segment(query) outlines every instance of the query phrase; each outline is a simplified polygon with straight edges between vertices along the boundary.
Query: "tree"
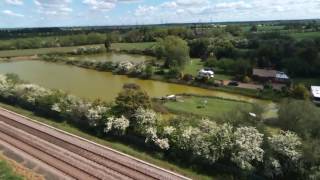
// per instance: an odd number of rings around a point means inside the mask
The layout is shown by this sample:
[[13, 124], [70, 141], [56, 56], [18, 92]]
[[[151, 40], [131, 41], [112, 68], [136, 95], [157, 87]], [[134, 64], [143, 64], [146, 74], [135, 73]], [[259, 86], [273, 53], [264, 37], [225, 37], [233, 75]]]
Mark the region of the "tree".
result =
[[151, 104], [150, 99], [147, 93], [141, 89], [138, 85], [134, 84], [124, 84], [123, 89], [119, 94], [115, 101], [116, 105], [114, 107], [114, 112], [119, 115], [124, 115], [129, 118], [135, 113], [137, 109], [141, 107], [145, 109], [151, 108]]
[[189, 42], [190, 50], [190, 56], [192, 57], [199, 58], [203, 58], [203, 59], [207, 56], [208, 48], [210, 44], [209, 40], [206, 38], [199, 38], [201, 39], [196, 39]]
[[286, 130], [290, 130], [295, 132], [299, 134], [299, 136], [304, 137], [302, 138], [309, 137], [314, 137], [312, 138], [320, 137], [320, 131], [319, 133], [320, 125], [320, 110], [315, 105], [308, 101], [294, 100], [290, 100], [292, 101], [285, 101], [281, 103], [279, 110], [279, 118], [277, 123], [279, 124], [282, 129]]
[[112, 116], [112, 117], [107, 118], [106, 126], [104, 130], [105, 134], [106, 133], [112, 132], [117, 135], [121, 135], [125, 134], [126, 130], [129, 126], [130, 122], [129, 121], [126, 117], [122, 116], [120, 118], [116, 118]]
[[255, 161], [258, 162], [262, 162], [263, 160], [264, 151], [261, 147], [263, 142], [263, 134], [260, 134], [258, 130], [256, 128], [252, 127], [239, 127], [234, 133], [234, 146], [232, 150], [231, 160], [235, 163], [241, 168], [247, 170], [251, 170], [255, 167], [251, 163]]
[[299, 168], [299, 160], [301, 159], [302, 155], [301, 147], [302, 143], [300, 137], [298, 137], [295, 133], [288, 131], [282, 131], [278, 134], [272, 136], [268, 138], [268, 143], [271, 149], [272, 156], [271, 156], [274, 161], [278, 163], [276, 163], [277, 174], [281, 175], [289, 179], [291, 179], [295, 177], [299, 174], [300, 169]]
[[104, 44], [107, 51], [110, 51], [111, 49], [111, 40], [107, 39], [106, 39]]
[[294, 87], [291, 93], [294, 98], [306, 100], [309, 99], [310, 95], [308, 90], [303, 84], [299, 84], [295, 86]]
[[257, 32], [258, 30], [258, 29], [256, 25], [253, 25], [250, 29], [251, 32]]
[[189, 48], [187, 44], [187, 42], [180, 38], [175, 36], [169, 36], [164, 39], [160, 39], [157, 46], [156, 51], [157, 57], [159, 57], [164, 58], [166, 67], [178, 67], [181, 69], [183, 68], [185, 64], [189, 61], [190, 57], [189, 56]]
[[133, 117], [134, 117], [135, 121], [136, 122], [131, 125], [133, 126], [136, 133], [143, 135], [146, 135], [146, 130], [151, 127], [155, 127], [155, 126], [157, 122], [157, 114], [152, 110], [144, 109], [140, 107], [141, 108], [138, 108]]
[[299, 137], [294, 133], [289, 131], [281, 131], [280, 134], [273, 135], [273, 136], [268, 138], [271, 149], [276, 153], [281, 156], [282, 156], [284, 161], [290, 160], [291, 161], [297, 161], [301, 156], [302, 155], [300, 151], [299, 152], [299, 148], [301, 145], [302, 144]]
[[236, 25], [228, 25], [225, 30], [227, 30], [225, 31], [233, 35], [234, 36], [240, 36], [242, 32], [242, 30], [240, 26]]

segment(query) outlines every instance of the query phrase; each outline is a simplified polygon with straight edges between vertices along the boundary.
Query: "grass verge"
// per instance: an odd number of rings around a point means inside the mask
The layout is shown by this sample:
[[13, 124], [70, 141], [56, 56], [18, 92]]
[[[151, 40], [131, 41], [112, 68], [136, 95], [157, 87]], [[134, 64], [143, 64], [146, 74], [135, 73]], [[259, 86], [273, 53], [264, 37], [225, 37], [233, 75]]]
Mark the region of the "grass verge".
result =
[[191, 112], [196, 115], [213, 117], [214, 118], [219, 117], [226, 113], [230, 112], [233, 109], [240, 107], [249, 109], [251, 106], [251, 104], [244, 102], [229, 100], [217, 98], [201, 97], [196, 97], [192, 96], [190, 97], [185, 97], [180, 101], [170, 101], [164, 104], [165, 107], [169, 109], [169, 111], [185, 113], [189, 113]]
[[18, 175], [14, 172], [12, 167], [9, 164], [2, 156], [1, 154], [0, 156], [0, 179], [3, 180], [21, 180], [25, 179], [23, 177]]
[[133, 50], [145, 50], [149, 48], [150, 48], [156, 44], [155, 42], [143, 42], [141, 43], [113, 43], [111, 47], [111, 49], [116, 50], [124, 50], [128, 51]]

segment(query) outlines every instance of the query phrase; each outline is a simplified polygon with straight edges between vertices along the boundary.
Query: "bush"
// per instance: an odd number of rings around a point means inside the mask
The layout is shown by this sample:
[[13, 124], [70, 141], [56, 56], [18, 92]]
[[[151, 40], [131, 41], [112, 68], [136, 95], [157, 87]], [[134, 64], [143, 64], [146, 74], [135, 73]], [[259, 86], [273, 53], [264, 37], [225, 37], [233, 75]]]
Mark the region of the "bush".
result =
[[145, 73], [144, 77], [147, 78], [148, 78], [152, 77], [154, 73], [154, 69], [152, 65], [148, 64], [145, 69], [145, 70], [144, 74]]
[[264, 87], [264, 90], [272, 90], [273, 88], [272, 82], [270, 81], [269, 81], [265, 83], [263, 87]]
[[141, 89], [138, 85], [134, 84], [124, 84], [123, 89], [119, 94], [115, 101], [115, 103], [114, 112], [119, 115], [125, 115], [126, 117], [130, 117], [134, 114], [137, 109], [141, 107], [145, 109], [150, 108], [151, 106], [151, 102], [149, 97], [147, 93]]
[[247, 76], [244, 76], [242, 80], [242, 82], [247, 83], [251, 82], [251, 78]]
[[177, 68], [170, 68], [167, 74], [166, 74], [168, 78], [181, 79], [182, 75], [179, 69]]
[[184, 82], [185, 81], [189, 81], [188, 82], [193, 80], [193, 76], [190, 74], [185, 74], [183, 77]]
[[297, 84], [299, 85], [295, 85], [292, 90], [291, 92], [291, 96], [297, 99], [302, 99], [306, 100], [310, 98], [310, 95], [308, 89], [302, 84]]

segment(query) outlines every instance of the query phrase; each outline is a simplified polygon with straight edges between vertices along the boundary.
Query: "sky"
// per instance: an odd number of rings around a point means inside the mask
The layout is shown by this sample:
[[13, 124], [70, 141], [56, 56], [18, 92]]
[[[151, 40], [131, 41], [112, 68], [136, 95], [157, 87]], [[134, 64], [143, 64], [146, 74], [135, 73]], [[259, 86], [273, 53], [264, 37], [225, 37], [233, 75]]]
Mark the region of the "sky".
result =
[[0, 0], [0, 28], [31, 27], [80, 26], [111, 25], [125, 25], [171, 23], [210, 22], [241, 21], [272, 20], [305, 19], [309, 19], [320, 18], [320, 0]]

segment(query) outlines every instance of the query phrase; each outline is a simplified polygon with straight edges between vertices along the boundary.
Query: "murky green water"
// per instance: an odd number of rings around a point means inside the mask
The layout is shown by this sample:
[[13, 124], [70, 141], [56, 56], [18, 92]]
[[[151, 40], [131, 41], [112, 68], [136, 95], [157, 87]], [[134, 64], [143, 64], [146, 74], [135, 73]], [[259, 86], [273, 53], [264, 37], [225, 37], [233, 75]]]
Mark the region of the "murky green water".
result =
[[227, 93], [182, 85], [172, 84], [163, 82], [148, 80], [142, 80], [134, 78], [128, 78], [127, 76], [117, 75], [107, 72], [100, 72], [98, 71], [80, 68], [73, 66], [59, 64], [49, 63], [41, 61], [15, 61], [11, 62], [4, 62], [0, 64], [0, 73], [16, 73], [24, 80], [50, 88], [60, 89], [73, 94], [84, 98], [93, 99], [99, 98], [108, 101], [112, 101], [122, 89], [123, 84], [128, 83], [134, 83], [138, 84], [153, 97], [159, 97], [167, 95], [182, 93], [192, 93], [202, 95], [214, 96], [233, 99], [243, 100], [251, 102], [263, 102], [263, 101], [239, 95]]
[[126, 61], [139, 62], [143, 62], [151, 58], [151, 57], [140, 55], [135, 55], [119, 53], [103, 53], [101, 54], [86, 55], [78, 56], [73, 56], [69, 58], [71, 59], [75, 59], [84, 60], [89, 61], [87, 60], [98, 61], [110, 61], [117, 62]]

